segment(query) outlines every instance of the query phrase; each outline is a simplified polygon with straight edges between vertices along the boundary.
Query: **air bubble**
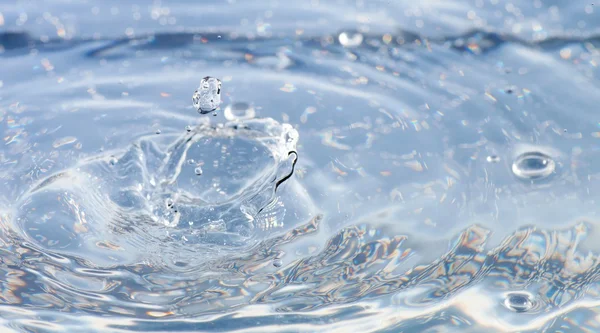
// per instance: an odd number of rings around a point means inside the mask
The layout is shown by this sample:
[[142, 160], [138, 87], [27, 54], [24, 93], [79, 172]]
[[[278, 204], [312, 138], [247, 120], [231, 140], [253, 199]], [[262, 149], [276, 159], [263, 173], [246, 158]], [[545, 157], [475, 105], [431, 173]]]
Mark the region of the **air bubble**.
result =
[[215, 78], [210, 77], [206, 77], [201, 80], [200, 85], [193, 95], [193, 104], [196, 109], [202, 114], [209, 113], [215, 110], [219, 107], [221, 100], [221, 81]]
[[555, 172], [556, 164], [552, 158], [540, 152], [527, 152], [517, 157], [517, 158], [512, 165], [512, 172], [518, 177], [522, 179], [533, 180], [547, 177]]
[[338, 39], [341, 45], [345, 47], [357, 47], [361, 45], [363, 41], [363, 35], [359, 33], [350, 34], [345, 32], [342, 32], [338, 37]]
[[526, 312], [532, 309], [534, 305], [533, 298], [530, 294], [522, 292], [516, 293], [511, 293], [507, 295], [504, 304], [507, 308], [513, 311], [518, 312]]
[[196, 175], [202, 175], [203, 171], [201, 167], [196, 167], [194, 171]]
[[487, 156], [486, 161], [489, 163], [498, 163], [500, 161], [500, 157], [496, 155], [489, 155], [491, 156]]
[[223, 112], [225, 118], [230, 121], [237, 120], [247, 120], [251, 119], [255, 117], [256, 113], [254, 108], [248, 104], [243, 102], [239, 102], [228, 105]]

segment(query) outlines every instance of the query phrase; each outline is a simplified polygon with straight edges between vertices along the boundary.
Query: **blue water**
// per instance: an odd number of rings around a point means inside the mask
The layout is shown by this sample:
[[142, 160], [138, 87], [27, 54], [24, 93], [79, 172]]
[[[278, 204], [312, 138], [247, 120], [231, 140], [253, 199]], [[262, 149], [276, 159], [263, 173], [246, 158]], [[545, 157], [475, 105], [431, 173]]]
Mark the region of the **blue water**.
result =
[[[600, 292], [598, 203], [600, 183], [600, 5], [589, 1], [426, 0], [422, 1], [266, 1], [260, 0], [127, 2], [114, 0], [0, 1], [0, 332], [596, 332], [600, 326]], [[206, 75], [221, 80], [221, 106], [214, 115], [197, 113], [191, 96]]]

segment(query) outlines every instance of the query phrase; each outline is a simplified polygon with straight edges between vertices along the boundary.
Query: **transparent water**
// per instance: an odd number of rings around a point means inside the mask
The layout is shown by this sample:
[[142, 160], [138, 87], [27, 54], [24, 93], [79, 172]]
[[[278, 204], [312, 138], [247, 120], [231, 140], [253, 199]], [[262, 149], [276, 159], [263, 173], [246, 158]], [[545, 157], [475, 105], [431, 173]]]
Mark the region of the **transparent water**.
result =
[[[600, 106], [600, 10], [592, 2], [547, 0], [513, 2], [501, 0], [449, 1], [264, 1], [260, 0], [131, 2], [111, 1], [5, 1], [0, 2], [0, 202], [0, 323], [2, 332], [132, 332], [595, 332], [600, 324], [598, 226]], [[192, 94], [206, 75], [222, 80], [221, 105], [215, 116], [199, 114], [192, 104]]]

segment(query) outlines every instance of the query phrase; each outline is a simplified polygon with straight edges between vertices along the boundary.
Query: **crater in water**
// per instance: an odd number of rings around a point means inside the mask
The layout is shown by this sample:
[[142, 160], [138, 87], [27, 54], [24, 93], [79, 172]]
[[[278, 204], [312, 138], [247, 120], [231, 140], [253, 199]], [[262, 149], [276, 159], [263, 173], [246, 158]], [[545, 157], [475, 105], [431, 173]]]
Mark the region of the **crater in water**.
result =
[[183, 253], [220, 251], [215, 245], [231, 249], [241, 246], [249, 246], [258, 239], [259, 234], [274, 228], [281, 228], [287, 211], [302, 202], [296, 200], [288, 205], [275, 191], [292, 175], [297, 156], [295, 151], [298, 134], [290, 125], [278, 123], [270, 118], [216, 126], [201, 125], [188, 132], [142, 137], [125, 151], [91, 158], [72, 168], [50, 176], [21, 198], [14, 226], [29, 241], [42, 248], [66, 254], [84, 257], [97, 265], [130, 263], [160, 254], [159, 258], [169, 253], [181, 257]]
[[506, 296], [504, 303], [505, 306], [509, 309], [516, 312], [527, 312], [531, 310], [534, 306], [533, 296], [531, 294], [523, 292], [514, 292], [516, 293], [511, 293]]
[[540, 152], [527, 152], [517, 157], [512, 165], [512, 172], [519, 178], [529, 180], [533, 180], [545, 178], [554, 173], [556, 169], [556, 162], [549, 156]]

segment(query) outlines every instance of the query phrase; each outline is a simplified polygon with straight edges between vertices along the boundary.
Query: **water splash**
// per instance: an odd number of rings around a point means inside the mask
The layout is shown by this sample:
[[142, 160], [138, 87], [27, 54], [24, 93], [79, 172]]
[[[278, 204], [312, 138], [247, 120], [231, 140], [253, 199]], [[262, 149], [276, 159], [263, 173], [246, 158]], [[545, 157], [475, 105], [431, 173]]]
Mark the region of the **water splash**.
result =
[[201, 80], [200, 85], [193, 95], [193, 106], [197, 109], [199, 113], [203, 114], [212, 112], [216, 110], [220, 105], [221, 101], [221, 81], [218, 79], [210, 77], [206, 77]]

